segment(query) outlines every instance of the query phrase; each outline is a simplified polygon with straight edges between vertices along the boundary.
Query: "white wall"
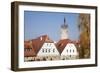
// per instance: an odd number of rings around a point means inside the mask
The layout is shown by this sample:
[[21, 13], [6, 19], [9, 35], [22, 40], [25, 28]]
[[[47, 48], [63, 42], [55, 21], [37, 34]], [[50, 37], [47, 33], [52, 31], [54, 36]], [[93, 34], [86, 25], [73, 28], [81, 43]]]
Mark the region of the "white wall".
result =
[[[11, 15], [10, 10], [11, 6], [10, 5], [11, 1], [15, 1], [13, 0], [0, 0], [0, 73], [14, 73], [14, 72], [10, 70], [10, 62], [11, 56], [10, 58], [11, 48], [10, 43], [11, 41], [10, 37], [11, 31], [10, 33], [11, 29], [11, 21], [10, 23], [11, 19]], [[98, 62], [99, 60], [99, 65], [98, 67], [94, 67], [80, 68], [76, 68], [70, 69], [72, 68], [68, 69], [63, 69], [47, 70], [31, 71], [21, 72], [24, 73], [34, 73], [32, 72], [37, 73], [43, 73], [41, 72], [46, 73], [53, 73], [57, 72], [60, 73], [58, 72], [67, 73], [65, 72], [72, 73], [88, 73], [86, 72], [91, 73], [99, 73], [100, 71], [100, 58], [99, 56]], [[34, 1], [47, 2], [56, 3], [60, 3], [64, 4], [62, 3], [71, 4], [76, 4], [91, 5], [98, 5], [99, 7], [98, 13], [100, 13], [100, 0], [27, 0], [28, 1]], [[100, 19], [100, 14], [97, 15], [99, 16], [98, 19]], [[98, 37], [100, 37], [100, 33], [99, 32]], [[100, 28], [100, 25], [98, 25], [98, 28]], [[99, 41], [100, 44], [100, 38], [98, 39]], [[100, 24], [100, 21], [97, 23]], [[21, 0], [21, 1], [25, 1], [25, 0]], [[98, 54], [100, 57], [100, 53]], [[100, 50], [100, 49], [98, 49], [99, 52]], [[100, 29], [98, 29], [99, 30], [100, 32]], [[98, 47], [100, 48], [100, 46]]]
[[[71, 43], [68, 43], [65, 48], [62, 52], [61, 55], [73, 55], [77, 56], [78, 54], [77, 49], [75, 45]], [[70, 51], [71, 49], [71, 53]], [[73, 51], [74, 49], [74, 53]], [[67, 53], [67, 51], [68, 51], [68, 52]]]
[[[57, 49], [54, 43], [44, 43], [40, 50], [39, 51], [37, 55], [38, 56], [48, 56], [52, 55], [56, 56], [60, 56], [60, 54]], [[44, 53], [43, 51], [44, 49]], [[47, 49], [47, 53], [46, 51]], [[50, 49], [50, 53], [49, 51]], [[54, 53], [53, 51], [54, 49]], [[47, 46], [47, 44], [48, 44], [48, 45]], [[49, 53], [48, 54], [48, 52], [49, 52]]]

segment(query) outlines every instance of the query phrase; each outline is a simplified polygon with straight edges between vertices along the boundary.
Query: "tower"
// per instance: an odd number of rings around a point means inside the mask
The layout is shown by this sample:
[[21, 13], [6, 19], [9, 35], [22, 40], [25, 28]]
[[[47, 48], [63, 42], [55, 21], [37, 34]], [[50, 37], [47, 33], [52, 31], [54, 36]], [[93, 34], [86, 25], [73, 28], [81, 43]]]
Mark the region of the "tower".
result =
[[68, 39], [68, 25], [66, 24], [66, 20], [64, 16], [64, 24], [61, 25], [60, 33], [61, 39], [61, 40], [66, 39]]

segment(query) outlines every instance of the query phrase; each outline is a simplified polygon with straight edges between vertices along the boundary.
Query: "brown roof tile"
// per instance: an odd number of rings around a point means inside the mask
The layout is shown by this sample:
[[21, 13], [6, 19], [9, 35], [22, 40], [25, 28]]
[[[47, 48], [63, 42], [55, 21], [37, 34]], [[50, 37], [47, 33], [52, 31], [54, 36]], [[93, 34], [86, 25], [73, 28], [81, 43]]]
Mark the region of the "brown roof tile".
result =
[[[46, 35], [42, 35], [44, 36], [37, 37], [36, 39], [33, 39], [29, 41], [25, 41], [24, 44], [24, 48], [28, 48], [26, 49], [31, 48], [32, 48], [31, 51], [25, 51], [24, 55], [25, 53], [25, 56], [36, 56], [36, 55], [39, 51], [45, 42], [52, 43], [54, 42]], [[57, 42], [59, 43], [55, 43], [56, 46], [58, 51], [60, 52], [58, 53], [62, 53], [62, 52], [68, 43], [74, 43], [75, 45], [79, 44], [79, 40], [78, 42], [74, 41], [72, 41], [69, 39], [64, 39], [59, 41]]]
[[47, 35], [42, 35], [44, 36], [41, 36], [36, 39], [32, 40], [32, 45], [35, 49], [36, 54], [37, 54], [39, 50], [40, 50], [44, 43], [45, 42], [54, 42], [51, 40], [50, 39]]
[[65, 39], [58, 41], [58, 43], [56, 45], [56, 46], [58, 49], [59, 53], [63, 53], [62, 52], [68, 43], [74, 43], [69, 39]]
[[27, 48], [32, 48], [31, 52], [26, 52], [25, 50], [25, 56], [30, 55], [33, 53], [33, 56], [36, 55], [41, 48], [43, 46], [44, 42], [49, 42], [50, 43], [54, 41], [50, 40], [50, 38], [46, 35], [42, 35], [44, 36], [41, 36], [35, 39], [33, 39], [30, 41], [25, 41], [24, 43], [24, 47]]
[[36, 56], [36, 54], [33, 47], [32, 46], [32, 42], [30, 41], [24, 41], [24, 55], [25, 57], [32, 56]]

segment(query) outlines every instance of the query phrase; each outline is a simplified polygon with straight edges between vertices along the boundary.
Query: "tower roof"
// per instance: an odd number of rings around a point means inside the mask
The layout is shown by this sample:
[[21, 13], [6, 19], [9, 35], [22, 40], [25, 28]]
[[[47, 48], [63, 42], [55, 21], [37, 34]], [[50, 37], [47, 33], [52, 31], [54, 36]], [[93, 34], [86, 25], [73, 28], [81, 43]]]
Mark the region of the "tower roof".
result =
[[66, 20], [64, 16], [64, 24], [60, 26], [62, 27], [60, 28], [67, 28], [69, 26], [66, 24]]

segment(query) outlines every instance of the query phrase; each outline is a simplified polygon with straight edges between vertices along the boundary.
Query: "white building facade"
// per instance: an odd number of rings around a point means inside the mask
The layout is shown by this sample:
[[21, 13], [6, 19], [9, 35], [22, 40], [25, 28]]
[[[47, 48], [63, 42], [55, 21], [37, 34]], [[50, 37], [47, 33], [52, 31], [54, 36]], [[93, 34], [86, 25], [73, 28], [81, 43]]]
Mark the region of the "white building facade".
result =
[[[77, 59], [78, 57], [78, 52], [76, 47], [74, 43], [71, 43], [69, 42], [64, 45], [66, 45], [61, 53], [61, 59], [65, 60], [66, 59]], [[66, 21], [64, 17], [64, 23], [65, 24], [61, 25], [61, 31], [60, 36], [61, 34], [61, 40], [69, 39], [68, 34], [68, 24], [67, 26]], [[63, 43], [62, 42], [62, 44], [63, 44]]]
[[48, 43], [50, 42], [45, 42], [37, 54], [37, 57], [39, 57], [43, 59], [50, 60], [56, 60], [60, 58], [60, 54], [55, 45], [53, 42], [51, 43], [52, 42]]
[[66, 21], [64, 17], [64, 23], [65, 24], [61, 25], [60, 34], [60, 41], [58, 43], [54, 43], [52, 40], [51, 41], [47, 35], [40, 37], [39, 37], [37, 41], [39, 41], [34, 45], [37, 45], [36, 49], [35, 47], [36, 55], [33, 60], [37, 61], [41, 61], [48, 60], [48, 61], [53, 60], [65, 60], [74, 59], [78, 59], [79, 58], [79, 54], [77, 50], [77, 48], [75, 44], [74, 42], [73, 44], [73, 40], [72, 42], [68, 37], [68, 24], [67, 26]]
[[65, 47], [61, 54], [61, 58], [62, 60], [73, 59], [78, 59], [78, 52], [76, 46], [72, 43], [68, 43]]

